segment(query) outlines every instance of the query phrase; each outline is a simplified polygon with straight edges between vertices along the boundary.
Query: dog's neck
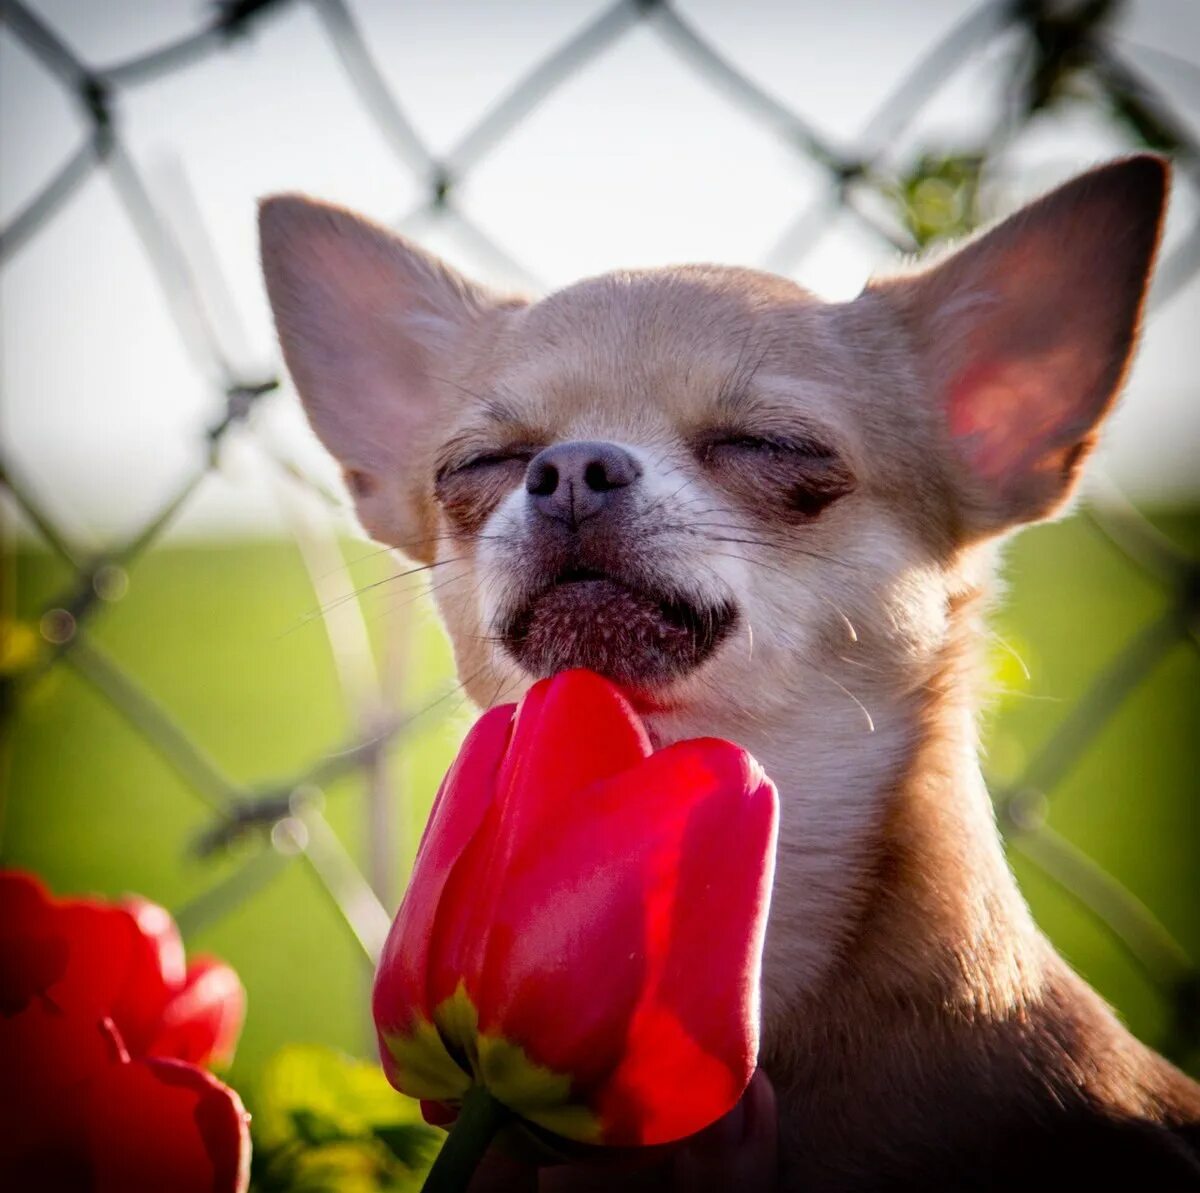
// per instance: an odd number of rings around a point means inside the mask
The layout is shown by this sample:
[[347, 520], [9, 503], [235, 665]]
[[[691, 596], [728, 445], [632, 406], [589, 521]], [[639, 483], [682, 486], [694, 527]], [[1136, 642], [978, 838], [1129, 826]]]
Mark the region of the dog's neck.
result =
[[[767, 1039], [796, 1029], [796, 1007], [811, 1002], [852, 954], [858, 979], [869, 979], [873, 990], [965, 1009], [1014, 1003], [1035, 979], [1041, 941], [1008, 867], [979, 765], [971, 648], [980, 635], [976, 600], [950, 614], [945, 640], [922, 667], [901, 677], [879, 672], [869, 682], [853, 672], [814, 679], [812, 698], [798, 701], [778, 723], [729, 709], [699, 727], [673, 722], [659, 729], [672, 737], [709, 733], [736, 739], [757, 757], [780, 790], [780, 840], [764, 971], [764, 1034]], [[825, 683], [842, 682], [854, 688], [869, 712]]]

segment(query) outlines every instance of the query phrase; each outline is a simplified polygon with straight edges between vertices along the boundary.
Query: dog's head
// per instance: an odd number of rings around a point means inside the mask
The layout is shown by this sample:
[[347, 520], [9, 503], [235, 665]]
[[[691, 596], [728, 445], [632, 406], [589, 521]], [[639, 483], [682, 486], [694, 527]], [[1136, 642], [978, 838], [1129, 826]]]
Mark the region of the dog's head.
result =
[[853, 302], [827, 305], [784, 279], [742, 269], [702, 266], [604, 275], [532, 302], [483, 289], [408, 242], [345, 211], [295, 196], [267, 199], [261, 217], [264, 272], [287, 362], [316, 432], [341, 463], [363, 524], [374, 537], [439, 570], [432, 583], [469, 690], [481, 704], [512, 697], [532, 678], [583, 665], [619, 680], [651, 712], [682, 715], [681, 731], [705, 730], [712, 717], [768, 720], [784, 706], [844, 707], [909, 679], [944, 631], [946, 607], [977, 545], [1060, 507], [1119, 387], [1131, 349], [1164, 207], [1165, 168], [1158, 159], [1138, 156], [1078, 178], [931, 266], [871, 285]]

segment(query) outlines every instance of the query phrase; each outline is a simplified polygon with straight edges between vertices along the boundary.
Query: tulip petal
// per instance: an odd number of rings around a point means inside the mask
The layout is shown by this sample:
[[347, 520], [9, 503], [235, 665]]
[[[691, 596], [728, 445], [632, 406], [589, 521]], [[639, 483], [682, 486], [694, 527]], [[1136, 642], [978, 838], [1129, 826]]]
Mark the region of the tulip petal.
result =
[[576, 1099], [571, 1075], [556, 1072], [531, 1060], [525, 1050], [517, 1044], [498, 1036], [484, 1035], [478, 1041], [481, 1082], [493, 1096], [525, 1118], [564, 1137], [581, 1142], [596, 1143], [602, 1138], [602, 1124], [596, 1114]]
[[[529, 1041], [538, 1061], [555, 1071], [572, 1073], [584, 1085], [605, 1074], [623, 1050], [628, 1024], [643, 987], [646, 969], [645, 864], [652, 841], [635, 801], [605, 807], [598, 798], [588, 799], [586, 812], [571, 806], [571, 797], [564, 794], [559, 822], [522, 847], [520, 859], [510, 866], [503, 889], [488, 904], [490, 919], [485, 960], [476, 982], [483, 1030], [512, 1040]], [[471, 871], [468, 862], [454, 878], [467, 885]], [[437, 929], [449, 936], [453, 928], [439, 915]]]
[[[632, 1022], [621, 1062], [593, 1099], [604, 1133], [604, 1143], [619, 1146], [637, 1146], [667, 1143], [691, 1136], [727, 1113], [737, 1102], [750, 1078], [734, 1070], [687, 1031], [677, 1014], [651, 997], [638, 1011]], [[710, 976], [698, 973], [693, 980], [715, 986]]]
[[[747, 1083], [756, 1067], [761, 959], [773, 882], [778, 813], [775, 787], [750, 756], [726, 742], [709, 739], [686, 743], [689, 749], [702, 754], [718, 779], [714, 796], [695, 806], [683, 840], [677, 886], [657, 997], [677, 1014], [684, 1029], [736, 1070], [742, 1064]], [[696, 979], [697, 959], [702, 959], [709, 972], [724, 975], [716, 990], [702, 990]]]
[[245, 1014], [245, 991], [236, 973], [229, 965], [212, 958], [198, 958], [188, 966], [182, 986], [172, 995], [161, 1013], [157, 1034], [146, 1050], [146, 1055], [173, 1058], [199, 1065], [228, 1065], [232, 1059]]
[[510, 863], [503, 891], [485, 908], [492, 922], [487, 958], [479, 995], [483, 1029], [511, 1039], [536, 1041], [537, 1059], [555, 1070], [575, 1072], [583, 1083], [597, 1078], [620, 1055], [633, 1011], [644, 990], [653, 943], [648, 936], [650, 898], [658, 887], [670, 889], [686, 819], [693, 802], [705, 796], [712, 777], [703, 769], [688, 765], [677, 749], [654, 755], [611, 779], [559, 798], [556, 817], [545, 819], [537, 836], [522, 841]]
[[155, 971], [165, 985], [175, 987], [182, 984], [186, 975], [185, 951], [180, 934], [172, 916], [165, 908], [139, 896], [126, 896], [114, 905], [133, 919], [139, 935], [145, 944], [144, 954], [147, 965]]
[[128, 1058], [118, 1036], [112, 1028], [110, 1021], [64, 1013], [46, 999], [38, 998], [16, 1016], [0, 1016], [0, 1076], [0, 1094], [4, 1113], [0, 1117], [0, 1125], [9, 1126], [12, 1114], [21, 1114], [40, 1105], [44, 1097], [55, 1098], [64, 1088], [86, 1081], [115, 1061]]
[[777, 811], [776, 790], [749, 755], [727, 742], [704, 739], [680, 743], [654, 756], [686, 780], [692, 800], [677, 846], [677, 862], [671, 880], [653, 891], [647, 905], [653, 969], [631, 1023], [625, 1053], [598, 1097], [607, 1143], [661, 1144], [692, 1134], [731, 1109], [749, 1083], [757, 1063], [760, 967], [773, 874]]
[[407, 1024], [404, 1030], [396, 1032], [380, 1031], [381, 1058], [386, 1075], [396, 1089], [413, 1098], [436, 1101], [460, 1099], [471, 1085], [471, 1078], [450, 1053], [438, 1029], [432, 1022], [418, 1020]]
[[0, 1014], [11, 1017], [24, 1010], [35, 996], [44, 993], [65, 974], [69, 948], [65, 939], [46, 935], [45, 924], [51, 908], [51, 897], [37, 878], [24, 872], [0, 871]]
[[652, 752], [648, 736], [632, 706], [616, 687], [591, 671], [579, 669], [559, 674], [533, 687], [518, 707], [511, 740], [498, 785], [513, 792], [513, 812], [539, 815], [547, 800], [558, 801], [565, 795], [632, 767]]
[[39, 878], [27, 872], [15, 870], [0, 871], [0, 926], [6, 929], [19, 924], [26, 924], [46, 910], [52, 901], [51, 896]]
[[[432, 1023], [434, 1002], [426, 997], [429, 951], [432, 944], [434, 920], [444, 888], [454, 866], [479, 829], [494, 798], [495, 777], [510, 736], [513, 708], [510, 704], [491, 709], [476, 722], [440, 788], [414, 864], [413, 877], [389, 933], [377, 972], [373, 995], [374, 1016], [381, 1034], [404, 1036], [417, 1019]], [[385, 1068], [389, 1054], [384, 1050]]]
[[132, 945], [128, 959], [108, 1008], [131, 1054], [135, 1056], [145, 1055], [159, 1029], [161, 1016], [174, 991], [183, 984], [185, 976], [184, 947], [173, 918], [163, 907], [139, 897], [128, 897], [113, 905], [84, 903], [100, 914], [127, 918], [132, 928]]
[[457, 1055], [462, 1058], [462, 1065], [474, 1075], [478, 1075], [479, 1067], [478, 1046], [479, 1018], [477, 1009], [466, 990], [465, 984], [460, 982], [452, 995], [439, 1003], [435, 1010], [434, 1020], [438, 1030], [447, 1047], [454, 1049]]
[[249, 1182], [249, 1148], [248, 1117], [237, 1094], [205, 1071], [180, 1061], [158, 1059], [112, 1066], [89, 1085], [86, 1127], [95, 1193], [124, 1193], [136, 1189], [168, 1189], [175, 1193], [241, 1193]]
[[11, 1016], [25, 1010], [34, 998], [43, 993], [60, 980], [66, 971], [69, 950], [64, 938], [44, 935], [14, 935], [0, 937], [0, 1014]]
[[[498, 797], [447, 882], [433, 927], [434, 944], [430, 954], [428, 1000], [436, 1005], [451, 995], [461, 981], [474, 996], [479, 993], [480, 977], [493, 933], [503, 939], [520, 927], [519, 920], [506, 922], [494, 916], [504, 885], [512, 880], [512, 857], [524, 842], [542, 838], [545, 822], [556, 823], [581, 813], [571, 802], [577, 792], [639, 764], [651, 753], [649, 738], [630, 704], [615, 686], [590, 671], [575, 669], [534, 685], [518, 707], [509, 745], [496, 783]], [[609, 912], [614, 919], [621, 914], [615, 906]]]
[[507, 704], [492, 708], [483, 714], [468, 733], [455, 760], [438, 789], [418, 851], [417, 861], [423, 869], [442, 870], [452, 865], [474, 834], [487, 809], [493, 801], [497, 773], [510, 742], [515, 705]]
[[8, 1179], [5, 1188], [71, 1192], [90, 1187], [90, 1166], [85, 1137], [86, 1100], [90, 1081], [109, 1067], [129, 1059], [111, 1022], [62, 1012], [45, 997], [37, 997], [18, 1015], [0, 1017], [0, 1173]]
[[90, 901], [55, 902], [39, 929], [49, 937], [65, 942], [68, 953], [67, 964], [61, 977], [47, 992], [57, 1006], [66, 1011], [92, 1017], [107, 1016], [128, 981], [140, 943], [134, 921], [124, 912]]
[[420, 1101], [420, 1107], [422, 1115], [426, 1123], [432, 1126], [447, 1128], [456, 1121], [458, 1114], [458, 1109], [438, 1101], [425, 1099]]

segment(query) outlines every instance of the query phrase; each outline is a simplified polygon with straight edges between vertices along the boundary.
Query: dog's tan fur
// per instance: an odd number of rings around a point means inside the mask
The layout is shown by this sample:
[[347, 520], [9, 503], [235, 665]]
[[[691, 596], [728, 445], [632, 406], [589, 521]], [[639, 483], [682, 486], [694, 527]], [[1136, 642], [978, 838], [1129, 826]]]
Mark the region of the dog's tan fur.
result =
[[[537, 580], [537, 542], [521, 480], [527, 452], [569, 439], [618, 442], [642, 467], [638, 495], [612, 529], [608, 550], [646, 584], [738, 605], [736, 631], [696, 668], [638, 693], [659, 743], [710, 733], [739, 741], [760, 759], [782, 794], [781, 840], [764, 972], [764, 1063], [778, 1090], [786, 1187], [806, 1190], [897, 1188], [1114, 1188], [1153, 1170], [1162, 1189], [1200, 1187], [1200, 1167], [1189, 1153], [1200, 1119], [1198, 1088], [1133, 1039], [1038, 933], [1007, 867], [977, 763], [974, 666], [982, 598], [1000, 536], [1061, 506], [1126, 370], [1160, 226], [1166, 171], [1144, 156], [1087, 174], [938, 263], [872, 285], [853, 303], [823, 304], [786, 280], [742, 269], [698, 267], [604, 275], [532, 303], [484, 291], [409, 244], [349, 213], [294, 196], [269, 199], [262, 208], [263, 264], [286, 358], [317, 432], [341, 462], [368, 532], [435, 568], [435, 591], [468, 691], [481, 706], [515, 697], [533, 679], [496, 640], [499, 625]], [[704, 445], [724, 431], [811, 437], [826, 451], [820, 462]], [[797, 466], [805, 492], [826, 490], [810, 509], [785, 502]], [[497, 463], [461, 469], [482, 453]]]

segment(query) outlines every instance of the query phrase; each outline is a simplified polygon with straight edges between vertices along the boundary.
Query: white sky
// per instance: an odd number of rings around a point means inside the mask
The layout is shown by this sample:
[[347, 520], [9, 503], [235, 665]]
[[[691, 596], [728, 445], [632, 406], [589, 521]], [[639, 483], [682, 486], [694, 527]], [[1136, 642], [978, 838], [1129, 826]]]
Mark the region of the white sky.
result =
[[[821, 190], [821, 175], [684, 64], [649, 30], [641, 27], [571, 77], [471, 174], [458, 196], [471, 216], [550, 286], [609, 268], [697, 260], [759, 264], [789, 221]], [[4, 454], [36, 485], [54, 516], [79, 533], [103, 539], [148, 517], [199, 454], [201, 430], [215, 417], [220, 399], [189, 359], [110, 184], [101, 170], [0, 272]], [[191, 191], [237, 315], [217, 322], [225, 351], [250, 373], [272, 372], [278, 362], [256, 260], [253, 199], [272, 190], [305, 190], [392, 221], [422, 197], [418, 181], [395, 158], [355, 96], [313, 11], [302, 2], [262, 21], [250, 36], [182, 71], [121, 94], [120, 126], [158, 201], [177, 220]], [[800, 2], [685, 0], [677, 8], [728, 56], [830, 138], [850, 144], [874, 108], [921, 51], [974, 5], [963, 0]], [[351, 6], [399, 103], [434, 153], [448, 149], [523, 72], [606, 7], [597, 0], [455, 0], [451, 2], [360, 0]], [[1200, 283], [1193, 283], [1154, 318], [1104, 454], [1107, 468], [1135, 497], [1158, 501], [1200, 496]], [[0, 26], [0, 221], [22, 208], [80, 141], [84, 127], [55, 80]], [[105, 65], [185, 33], [207, 15], [195, 0], [37, 0], [32, 5], [90, 63]], [[1119, 27], [1121, 51], [1168, 95], [1200, 136], [1200, 4], [1193, 0], [1132, 0]], [[1040, 121], [1010, 155], [993, 201], [998, 212], [1090, 163], [1129, 148], [1101, 119], [1078, 111]], [[995, 113], [1012, 42], [1004, 37], [964, 64], [894, 151], [902, 161], [908, 145], [963, 146]], [[184, 534], [264, 529], [279, 523], [268, 470], [247, 436], [231, 443], [225, 469], [206, 484], [178, 526]], [[889, 257], [874, 239], [843, 219], [794, 273], [798, 280], [828, 297], [850, 297]], [[259, 436], [325, 479], [333, 472], [305, 428], [290, 391], [269, 400], [254, 423]], [[445, 229], [430, 229], [420, 238], [480, 278], [506, 280]], [[1167, 249], [1200, 218], [1200, 205], [1185, 185], [1178, 188], [1168, 229]]]

